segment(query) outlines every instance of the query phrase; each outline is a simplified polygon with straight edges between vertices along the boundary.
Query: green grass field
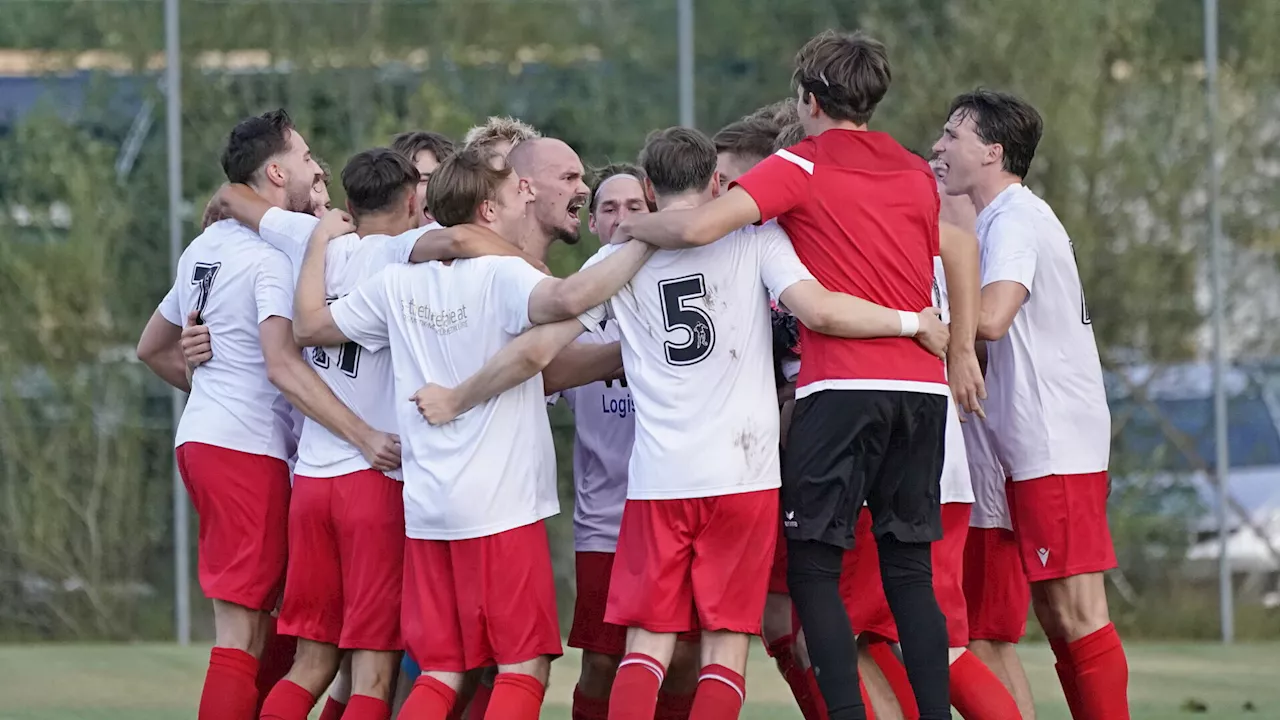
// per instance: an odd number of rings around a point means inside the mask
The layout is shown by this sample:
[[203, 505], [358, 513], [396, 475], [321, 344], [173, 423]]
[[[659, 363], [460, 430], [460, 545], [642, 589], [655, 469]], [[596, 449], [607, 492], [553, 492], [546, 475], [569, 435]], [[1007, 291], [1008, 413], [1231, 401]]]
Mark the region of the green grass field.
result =
[[[58, 645], [0, 646], [0, 720], [172, 720], [194, 717], [208, 649], [150, 645]], [[1178, 718], [1252, 719], [1280, 718], [1280, 644], [1242, 645], [1228, 649], [1208, 644], [1132, 644], [1129, 649], [1131, 671], [1130, 694], [1135, 720]], [[748, 674], [749, 703], [742, 717], [752, 720], [801, 718], [789, 703], [788, 691], [761, 651], [754, 655]], [[1028, 644], [1023, 655], [1034, 688], [1042, 720], [1068, 720], [1047, 646]], [[576, 652], [556, 662], [543, 719], [568, 720], [569, 704], [577, 669]], [[1207, 712], [1193, 713], [1182, 708], [1189, 700], [1207, 705]], [[1256, 710], [1244, 711], [1244, 703], [1251, 702]]]

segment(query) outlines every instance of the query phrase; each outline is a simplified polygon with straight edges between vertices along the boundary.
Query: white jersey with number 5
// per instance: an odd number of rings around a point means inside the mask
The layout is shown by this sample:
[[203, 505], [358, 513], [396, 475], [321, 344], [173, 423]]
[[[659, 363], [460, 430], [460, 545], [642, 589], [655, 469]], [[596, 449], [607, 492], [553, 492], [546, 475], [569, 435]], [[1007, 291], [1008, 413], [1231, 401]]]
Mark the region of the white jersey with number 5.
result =
[[983, 287], [1002, 280], [1022, 284], [1029, 291], [1006, 336], [988, 345], [987, 401], [985, 409], [997, 457], [1014, 482], [1052, 475], [1086, 474], [1106, 471], [1109, 462], [1110, 420], [1099, 357], [1070, 238], [1050, 207], [1027, 188], [1017, 183], [1003, 190], [978, 218]]
[[[340, 347], [308, 348], [303, 353], [334, 395], [370, 426], [384, 432], [397, 433], [392, 363], [390, 350], [370, 351], [353, 342]], [[370, 235], [362, 239], [356, 234], [345, 235], [330, 241], [326, 255], [326, 294], [332, 300], [346, 296], [360, 284], [389, 265], [406, 263], [422, 229], [415, 229], [398, 236]], [[308, 417], [304, 422], [298, 450], [297, 476], [331, 478], [371, 468], [357, 447]], [[260, 224], [261, 237], [290, 257], [296, 274], [300, 269], [310, 235], [319, 221], [313, 216], [273, 208], [265, 214]], [[397, 470], [387, 474], [398, 479], [402, 474]]]
[[259, 325], [272, 316], [292, 319], [293, 293], [292, 270], [287, 256], [263, 242], [252, 230], [231, 219], [212, 224], [186, 248], [179, 261], [176, 282], [157, 309], [173, 325], [184, 326], [191, 311], [200, 311], [204, 324], [210, 329], [213, 357], [194, 371], [192, 390], [177, 430], [175, 445], [197, 442], [246, 453], [269, 456], [289, 462], [295, 451], [292, 407], [268, 378], [259, 336]]
[[[635, 441], [629, 466], [628, 499], [645, 500], [706, 497], [749, 492], [780, 487], [779, 418], [772, 366], [772, 334], [769, 303], [794, 283], [814, 279], [797, 257], [786, 234], [775, 222], [741, 229], [709, 245], [700, 248], [656, 252], [630, 283], [607, 304], [621, 331], [624, 367], [636, 408]], [[587, 263], [588, 267], [611, 254], [618, 246], [605, 246]]]

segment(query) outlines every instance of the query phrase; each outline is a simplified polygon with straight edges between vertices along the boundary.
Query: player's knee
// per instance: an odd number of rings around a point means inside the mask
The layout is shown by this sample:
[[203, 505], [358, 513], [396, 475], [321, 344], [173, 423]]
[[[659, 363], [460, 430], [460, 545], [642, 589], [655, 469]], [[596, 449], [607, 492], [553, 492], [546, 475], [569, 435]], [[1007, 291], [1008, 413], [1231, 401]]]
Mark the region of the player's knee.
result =
[[762, 624], [762, 633], [766, 643], [772, 643], [793, 633], [794, 629], [792, 626], [793, 614], [790, 597], [784, 594], [771, 593], [766, 597], [765, 609]]
[[299, 643], [293, 664], [288, 675], [289, 680], [306, 689], [315, 696], [322, 694], [333, 682], [337, 674], [341, 660], [341, 653], [336, 646], [302, 640]]
[[794, 599], [797, 590], [802, 591], [808, 585], [838, 583], [841, 575], [843, 552], [841, 548], [821, 542], [788, 540], [788, 556], [787, 579]]
[[701, 658], [701, 665], [705, 667], [709, 665], [720, 665], [741, 673], [745, 672], [749, 649], [751, 636], [740, 633], [721, 631], [704, 631], [702, 635]]
[[257, 658], [261, 657], [269, 632], [269, 614], [225, 601], [214, 600], [215, 646], [243, 651]]
[[929, 543], [903, 543], [890, 535], [877, 540], [882, 580], [887, 595], [904, 588], [924, 586], [932, 588], [932, 571], [931, 548]]
[[1056, 626], [1057, 634], [1071, 641], [1084, 637], [1104, 627], [1110, 622], [1102, 573], [1094, 573], [1042, 582], [1043, 591], [1037, 594], [1043, 607], [1037, 609], [1037, 614]]
[[587, 651], [583, 653], [580, 672], [579, 689], [589, 697], [602, 698], [609, 696], [617, 670], [621, 658], [610, 655]]
[[352, 663], [352, 685], [354, 694], [378, 698], [386, 700], [391, 696], [398, 673], [399, 653], [384, 652], [354, 651]]

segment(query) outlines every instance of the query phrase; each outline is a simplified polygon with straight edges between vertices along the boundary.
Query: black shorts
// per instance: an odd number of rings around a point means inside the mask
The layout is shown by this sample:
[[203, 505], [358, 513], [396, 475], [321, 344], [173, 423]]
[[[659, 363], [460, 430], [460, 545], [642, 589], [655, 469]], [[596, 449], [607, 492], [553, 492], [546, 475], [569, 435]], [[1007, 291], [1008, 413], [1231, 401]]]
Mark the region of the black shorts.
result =
[[873, 533], [878, 538], [891, 534], [901, 542], [929, 542], [941, 539], [940, 485], [948, 404], [945, 395], [883, 390], [825, 390], [797, 400], [783, 464], [781, 500], [785, 536], [790, 540], [817, 541], [847, 549], [852, 547], [856, 517], [865, 502], [873, 515]]

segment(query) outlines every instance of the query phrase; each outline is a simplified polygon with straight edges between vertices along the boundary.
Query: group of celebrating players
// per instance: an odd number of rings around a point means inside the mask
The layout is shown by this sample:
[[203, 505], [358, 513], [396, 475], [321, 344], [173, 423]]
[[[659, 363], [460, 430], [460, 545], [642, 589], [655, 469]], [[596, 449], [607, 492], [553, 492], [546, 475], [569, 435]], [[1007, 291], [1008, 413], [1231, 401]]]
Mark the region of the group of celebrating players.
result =
[[[707, 136], [680, 126], [651, 133], [636, 163], [605, 166], [587, 187], [583, 164], [570, 146], [505, 117], [471, 130], [460, 148], [436, 133], [413, 132], [351, 158], [341, 172], [349, 213], [328, 209], [327, 176], [283, 110], [245, 120], [232, 130], [221, 161], [228, 181], [208, 205], [204, 231], [182, 254], [174, 284], [143, 331], [137, 353], [162, 379], [191, 394], [175, 438], [179, 468], [199, 516], [199, 582], [214, 604], [216, 636], [199, 710], [201, 720], [305, 719], [328, 689], [324, 720], [432, 719], [537, 719], [554, 659], [562, 653], [546, 519], [560, 511], [547, 406], [562, 396], [573, 410], [577, 603], [568, 643], [584, 652], [573, 704], [574, 720], [737, 719], [742, 708], [750, 638], [760, 634], [806, 718], [949, 718], [952, 705], [968, 720], [1034, 718], [1031, 694], [1015, 650], [1031, 603], [1052, 646], [1063, 690], [1075, 720], [1127, 719], [1127, 659], [1107, 611], [1103, 572], [1116, 565], [1106, 518], [1110, 422], [1093, 333], [1069, 237], [1049, 207], [1023, 185], [1043, 129], [1040, 115], [1022, 99], [981, 89], [954, 99], [929, 162], [866, 125], [891, 84], [885, 47], [863, 34], [824, 32], [797, 53], [793, 95]], [[581, 207], [603, 247], [569, 278], [551, 278], [543, 265], [551, 242], [578, 243]]]

